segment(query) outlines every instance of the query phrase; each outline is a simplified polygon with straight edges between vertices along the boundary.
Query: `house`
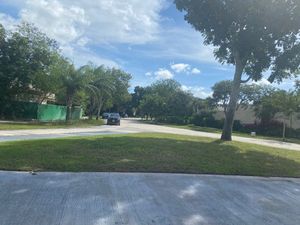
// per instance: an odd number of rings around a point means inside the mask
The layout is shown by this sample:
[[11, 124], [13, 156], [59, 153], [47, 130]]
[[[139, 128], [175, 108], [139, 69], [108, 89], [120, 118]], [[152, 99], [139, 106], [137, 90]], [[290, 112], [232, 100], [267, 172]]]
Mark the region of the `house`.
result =
[[[254, 110], [255, 109], [251, 106], [250, 106], [246, 108], [242, 107], [239, 107], [235, 114], [235, 120], [239, 120], [242, 124], [252, 124], [259, 123], [260, 121], [260, 119], [256, 118]], [[300, 129], [300, 113], [295, 113], [292, 118], [292, 128], [295, 129]], [[290, 125], [290, 121], [286, 118], [284, 117], [282, 113], [277, 113], [274, 118], [275, 121], [283, 122], [284, 121], [289, 128]], [[225, 118], [224, 111], [222, 107], [218, 107], [218, 109], [216, 113], [214, 115], [215, 119], [220, 120]]]

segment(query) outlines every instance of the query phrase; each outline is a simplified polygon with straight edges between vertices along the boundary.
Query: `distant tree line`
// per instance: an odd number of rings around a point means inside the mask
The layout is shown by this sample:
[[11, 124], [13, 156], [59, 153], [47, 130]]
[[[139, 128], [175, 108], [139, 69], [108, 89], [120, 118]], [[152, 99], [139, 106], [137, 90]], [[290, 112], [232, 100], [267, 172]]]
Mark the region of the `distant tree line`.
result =
[[[233, 86], [232, 81], [227, 80], [216, 83], [212, 88], [213, 92], [212, 96], [205, 99], [198, 98], [192, 95], [192, 93], [183, 90], [181, 86], [176, 80], [160, 80], [147, 87], [135, 87], [134, 91], [131, 95], [131, 99], [126, 108], [128, 115], [141, 117], [147, 120], [155, 120], [156, 122], [176, 124], [192, 124], [205, 127], [222, 128], [224, 124], [224, 120], [216, 120], [214, 114], [218, 111], [223, 111], [225, 116], [229, 103], [231, 90]], [[300, 130], [297, 131], [292, 129], [292, 120], [293, 116], [300, 112], [300, 82], [297, 81], [293, 90], [287, 91], [274, 88], [268, 85], [264, 86], [253, 84], [242, 84], [239, 96], [237, 103], [236, 110], [241, 108], [246, 109], [249, 107], [254, 111], [256, 116], [260, 123], [256, 124], [244, 125], [237, 121], [234, 122], [233, 130], [237, 131], [246, 132], [255, 131], [259, 134], [271, 135], [278, 136], [283, 135], [284, 138], [287, 130], [289, 130], [289, 135], [295, 137], [300, 137]], [[282, 113], [282, 120], [287, 121], [283, 123], [274, 120], [276, 114]], [[288, 120], [289, 127], [285, 129], [285, 124]]]
[[[78, 105], [82, 106], [91, 119], [94, 114], [98, 118], [101, 110], [111, 108], [115, 110], [121, 110], [125, 103], [130, 100], [130, 95], [128, 91], [131, 75], [119, 69], [90, 64], [77, 68], [66, 58], [61, 54], [58, 43], [55, 40], [51, 39], [31, 24], [23, 23], [11, 31], [6, 30], [0, 23], [0, 117], [7, 106], [13, 101], [28, 101], [40, 103], [48, 99], [51, 103], [67, 105], [67, 120], [69, 120], [71, 109], [74, 105]], [[50, 96], [55, 96], [52, 102]]]

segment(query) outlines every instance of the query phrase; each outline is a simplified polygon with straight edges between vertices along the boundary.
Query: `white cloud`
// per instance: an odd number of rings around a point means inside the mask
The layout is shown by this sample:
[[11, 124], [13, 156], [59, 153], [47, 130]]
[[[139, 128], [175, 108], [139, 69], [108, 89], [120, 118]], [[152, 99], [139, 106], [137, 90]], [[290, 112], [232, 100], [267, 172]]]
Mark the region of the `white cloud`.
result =
[[262, 78], [262, 79], [256, 82], [254, 81], [249, 82], [249, 84], [256, 84], [262, 86], [268, 86], [266, 85], [272, 86], [272, 87], [281, 89], [285, 90], [289, 90], [294, 88], [295, 81], [297, 78], [284, 79], [282, 82], [278, 83], [271, 83], [266, 79], [268, 78]]
[[182, 85], [182, 90], [185, 91], [191, 92], [195, 97], [202, 98], [208, 98], [206, 97], [212, 96], [212, 91], [200, 86], [190, 86]]
[[102, 57], [96, 54], [92, 51], [90, 49], [78, 46], [76, 46], [76, 48], [72, 45], [64, 45], [63, 47], [62, 45], [62, 50], [63, 54], [69, 58], [75, 65], [79, 67], [84, 65], [90, 62], [94, 63], [98, 65], [103, 65], [111, 67], [119, 68], [120, 66], [118, 62], [105, 58]]
[[172, 70], [176, 72], [176, 73], [180, 73], [189, 71], [190, 70], [190, 66], [189, 64], [179, 63], [177, 64], [173, 64], [170, 66]]
[[140, 49], [136, 51], [145, 56], [149, 57], [167, 59], [171, 61], [184, 60], [191, 61], [199, 63], [209, 63], [218, 64], [218, 62], [216, 61], [213, 53], [214, 49], [212, 46], [207, 46], [203, 44], [203, 38], [200, 33], [190, 28], [183, 28], [174, 25], [174, 28], [164, 28], [160, 33], [160, 38], [155, 40], [149, 44], [149, 48], [145, 49]]
[[84, 37], [82, 38], [81, 38], [77, 41], [77, 45], [78, 45], [82, 47], [86, 46], [90, 40], [88, 38]]
[[154, 73], [154, 74], [156, 77], [156, 79], [172, 79], [174, 76], [174, 74], [167, 69], [161, 68], [159, 70]]
[[92, 0], [94, 1], [79, 0], [75, 1], [71, 0], [27, 0], [20, 12], [21, 19], [31, 22], [35, 24], [50, 36], [61, 42], [68, 42], [83, 37], [87, 38], [96, 44], [105, 43], [126, 43], [141, 44], [155, 39], [159, 29], [159, 25], [160, 17], [159, 13], [163, 6], [164, 0], [141, 1], [131, 0], [122, 1], [116, 0]]
[[200, 74], [202, 72], [197, 68], [193, 68], [191, 72], [193, 74]]
[[171, 64], [170, 66], [172, 70], [176, 73], [180, 73], [193, 74], [199, 74], [202, 72], [197, 68], [195, 67], [192, 69], [191, 65], [183, 63], [179, 63], [175, 64]]
[[2, 13], [0, 13], [0, 22], [6, 29], [13, 30], [15, 26], [18, 22], [19, 21], [10, 16], [6, 14]]
[[2, 0], [5, 4], [14, 6], [20, 10], [19, 14], [20, 20], [27, 20], [33, 23], [51, 37], [57, 39], [61, 45], [70, 45], [74, 48], [88, 46], [109, 46], [115, 44], [130, 44], [134, 45], [147, 43], [147, 48], [135, 49], [135, 52], [145, 57], [167, 58], [171, 61], [179, 60], [186, 60], [209, 63], [216, 63], [213, 53], [213, 47], [203, 45], [203, 39], [200, 33], [187, 26], [185, 27], [178, 27], [175, 22], [170, 26], [161, 28], [161, 24], [171, 18], [161, 17], [160, 13], [170, 2], [166, 0], [139, 1], [135, 0], [95, 0], [91, 1], [81, 0], [28, 0], [24, 1], [20, 0]]
[[254, 84], [262, 86], [268, 85], [272, 85], [271, 84], [266, 78], [262, 78], [262, 79], [256, 82], [255, 81], [251, 81], [250, 84]]
[[152, 76], [152, 72], [147, 72], [146, 71], [145, 76], [150, 77]]
[[47, 0], [27, 0], [25, 7], [20, 12], [20, 18], [25, 21], [33, 23], [50, 37], [56, 39], [59, 43], [63, 44], [67, 44], [80, 38], [84, 37], [85, 32], [85, 28], [89, 26], [90, 22], [86, 14], [84, 9], [78, 6], [71, 4], [70, 5], [66, 4], [66, 1], [60, 1], [55, 0], [51, 1]]
[[94, 1], [79, 0], [75, 1], [71, 0], [28, 0], [24, 1], [16, 0], [2, 0], [4, 4], [12, 6], [19, 10], [19, 18], [15, 19], [5, 14], [0, 14], [0, 21], [6, 28], [11, 29], [12, 26], [23, 20], [32, 23], [45, 33], [50, 37], [58, 41], [67, 57], [70, 57], [73, 61], [81, 64], [86, 61], [103, 62], [116, 65], [114, 61], [98, 56], [89, 46], [105, 46], [109, 47], [113, 44], [143, 44], [156, 39], [160, 30], [160, 12], [163, 8], [165, 4], [165, 0], [140, 1], [132, 0], [126, 0], [122, 1], [116, 0], [92, 0]]

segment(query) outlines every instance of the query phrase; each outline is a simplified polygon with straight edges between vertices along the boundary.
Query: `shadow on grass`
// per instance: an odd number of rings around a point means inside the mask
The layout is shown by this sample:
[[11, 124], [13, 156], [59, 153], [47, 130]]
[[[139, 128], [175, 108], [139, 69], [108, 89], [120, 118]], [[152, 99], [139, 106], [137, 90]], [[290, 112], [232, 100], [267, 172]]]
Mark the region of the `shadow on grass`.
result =
[[292, 151], [276, 150], [265, 147], [251, 145], [232, 143], [227, 143], [217, 140], [192, 138], [186, 139], [182, 137], [170, 135], [162, 138], [158, 134], [150, 136], [144, 135], [112, 136], [81, 138], [44, 140], [3, 143], [0, 146], [0, 169], [9, 170], [28, 170], [57, 171], [100, 171], [123, 172], [152, 172], [185, 173], [219, 174], [242, 175], [273, 176], [300, 177], [300, 152]]

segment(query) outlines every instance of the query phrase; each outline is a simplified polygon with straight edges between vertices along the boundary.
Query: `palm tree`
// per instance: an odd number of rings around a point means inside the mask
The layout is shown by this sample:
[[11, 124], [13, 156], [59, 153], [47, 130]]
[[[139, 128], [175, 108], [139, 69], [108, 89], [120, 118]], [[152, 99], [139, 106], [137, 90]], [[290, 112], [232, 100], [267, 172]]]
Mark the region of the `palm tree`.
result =
[[67, 110], [67, 114], [66, 119], [67, 121], [71, 120], [71, 114], [74, 98], [76, 94], [77, 93], [81, 90], [85, 88], [88, 83], [88, 81], [87, 77], [83, 75], [80, 71], [81, 70], [76, 70], [73, 65], [70, 65], [68, 69], [67, 70], [67, 74], [65, 74], [62, 78], [62, 84], [64, 89], [66, 101]]
[[101, 110], [106, 100], [111, 97], [112, 93], [114, 89], [114, 85], [113, 78], [110, 73], [110, 70], [105, 68], [104, 66], [96, 67], [90, 64], [91, 65], [86, 65], [76, 70], [73, 65], [70, 65], [66, 73], [62, 78], [62, 83], [64, 90], [67, 108], [67, 115], [66, 119], [68, 122], [71, 118], [71, 114], [74, 98], [78, 92], [84, 90], [89, 96], [89, 100], [90, 108], [89, 117], [91, 118], [95, 110], [97, 115], [96, 119], [98, 119], [100, 115]]
[[89, 72], [92, 78], [91, 81], [89, 89], [90, 95], [90, 117], [96, 110], [96, 120], [98, 120], [100, 115], [101, 110], [106, 100], [111, 97], [112, 94], [114, 90], [113, 79], [113, 78], [110, 74], [108, 69], [104, 68], [104, 66], [100, 66], [100, 67], [89, 69]]

